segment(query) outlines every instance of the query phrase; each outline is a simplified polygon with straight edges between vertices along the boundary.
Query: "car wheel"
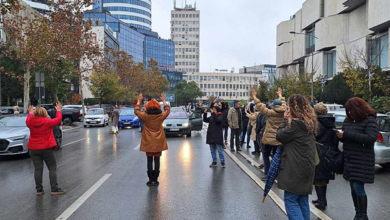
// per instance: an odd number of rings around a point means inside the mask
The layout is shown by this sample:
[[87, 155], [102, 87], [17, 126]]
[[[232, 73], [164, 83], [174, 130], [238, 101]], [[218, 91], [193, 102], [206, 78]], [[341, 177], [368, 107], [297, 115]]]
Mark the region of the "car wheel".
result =
[[385, 168], [390, 168], [390, 163], [386, 163], [382, 164], [378, 164], [382, 167]]
[[63, 120], [63, 124], [67, 126], [70, 126], [72, 123], [72, 119], [69, 117], [65, 117]]

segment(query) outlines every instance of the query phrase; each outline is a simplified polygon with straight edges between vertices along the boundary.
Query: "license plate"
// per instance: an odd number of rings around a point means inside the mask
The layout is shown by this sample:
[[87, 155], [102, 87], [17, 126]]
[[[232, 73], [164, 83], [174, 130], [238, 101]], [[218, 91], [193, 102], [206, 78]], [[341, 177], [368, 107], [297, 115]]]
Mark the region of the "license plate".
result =
[[123, 124], [127, 125], [130, 125], [130, 122], [126, 122]]
[[97, 122], [95, 121], [90, 121], [91, 124], [95, 124]]
[[179, 131], [179, 129], [170, 129], [170, 131]]

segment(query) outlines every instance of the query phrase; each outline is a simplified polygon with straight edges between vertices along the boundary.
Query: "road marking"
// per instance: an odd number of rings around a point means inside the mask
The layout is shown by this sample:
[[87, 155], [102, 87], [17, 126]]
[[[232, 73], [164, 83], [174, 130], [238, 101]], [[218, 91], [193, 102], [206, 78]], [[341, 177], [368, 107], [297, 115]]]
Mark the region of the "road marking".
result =
[[67, 209], [57, 218], [55, 219], [58, 220], [65, 220], [69, 218], [87, 199], [106, 181], [112, 174], [106, 174], [97, 182], [80, 197]]
[[76, 127], [74, 128], [64, 129], [63, 132], [69, 131], [77, 129], [80, 129], [82, 127]]
[[138, 150], [140, 148], [140, 144], [138, 144], [134, 149], [134, 150]]
[[62, 147], [73, 144], [74, 143], [81, 141], [86, 139], [87, 138], [83, 138], [78, 140], [62, 145], [61, 147]]
[[[263, 191], [265, 187], [265, 183], [258, 178], [252, 171], [250, 171], [248, 167], [241, 162], [237, 157], [232, 154], [229, 150], [225, 149], [225, 153], [244, 171], [252, 180], [254, 180], [257, 185], [261, 187], [261, 188]], [[276, 205], [278, 205], [281, 210], [286, 214], [287, 214], [285, 208], [283, 200], [279, 197], [271, 190], [270, 191], [267, 197], [269, 197], [274, 201]]]
[[[330, 220], [332, 219], [320, 210], [318, 209], [314, 206], [315, 205], [309, 204], [310, 208], [310, 211], [314, 214], [320, 219], [325, 220]], [[254, 166], [258, 168], [259, 168], [260, 164], [255, 161], [247, 155], [245, 153], [239, 152], [238, 153], [242, 156], [249, 162]], [[258, 169], [261, 170], [264, 174], [264, 169]], [[279, 181], [275, 180], [276, 183]], [[283, 201], [283, 205], [284, 207], [284, 203]], [[234, 156], [233, 153], [232, 155]], [[263, 189], [264, 191], [264, 188]]]

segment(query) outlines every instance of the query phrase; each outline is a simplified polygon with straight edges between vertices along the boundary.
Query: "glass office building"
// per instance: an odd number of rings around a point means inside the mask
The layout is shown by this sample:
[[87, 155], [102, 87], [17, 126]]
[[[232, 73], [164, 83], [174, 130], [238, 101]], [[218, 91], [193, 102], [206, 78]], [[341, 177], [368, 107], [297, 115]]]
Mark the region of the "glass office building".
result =
[[100, 12], [107, 11], [111, 13], [113, 17], [117, 18], [131, 26], [135, 27], [139, 29], [151, 30], [151, 0], [94, 0], [94, 4], [93, 9]]
[[145, 54], [144, 58], [145, 58], [144, 62], [145, 66], [147, 66], [147, 62], [152, 58], [157, 61], [160, 68], [164, 68], [173, 69], [175, 68], [175, 52], [174, 50], [175, 46], [173, 41], [165, 40], [159, 38], [146, 36], [145, 39]]

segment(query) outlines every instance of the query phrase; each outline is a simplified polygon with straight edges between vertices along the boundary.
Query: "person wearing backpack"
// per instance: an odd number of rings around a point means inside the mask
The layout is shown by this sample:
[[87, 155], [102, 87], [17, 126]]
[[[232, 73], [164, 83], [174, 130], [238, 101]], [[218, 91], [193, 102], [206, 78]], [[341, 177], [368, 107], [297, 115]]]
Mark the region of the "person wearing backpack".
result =
[[252, 152], [252, 155], [260, 155], [260, 152], [262, 151], [264, 144], [263, 146], [261, 139], [262, 141], [263, 136], [267, 121], [267, 117], [265, 114], [261, 113], [259, 113], [256, 119], [256, 126], [255, 130], [256, 136], [255, 151]]
[[322, 103], [318, 103], [318, 104], [314, 106], [314, 110], [317, 116], [318, 126], [318, 132], [316, 136], [315, 136], [317, 144], [317, 149], [319, 156], [320, 161], [315, 170], [315, 175], [313, 184], [318, 198], [317, 200], [311, 200], [315, 207], [321, 210], [325, 210], [327, 203], [326, 195], [327, 189], [327, 185], [329, 184], [329, 180], [335, 180], [335, 174], [330, 168], [327, 163], [326, 154], [330, 151], [339, 151], [338, 146], [338, 139], [335, 130], [335, 118], [331, 115], [327, 113], [328, 111], [326, 106]]

